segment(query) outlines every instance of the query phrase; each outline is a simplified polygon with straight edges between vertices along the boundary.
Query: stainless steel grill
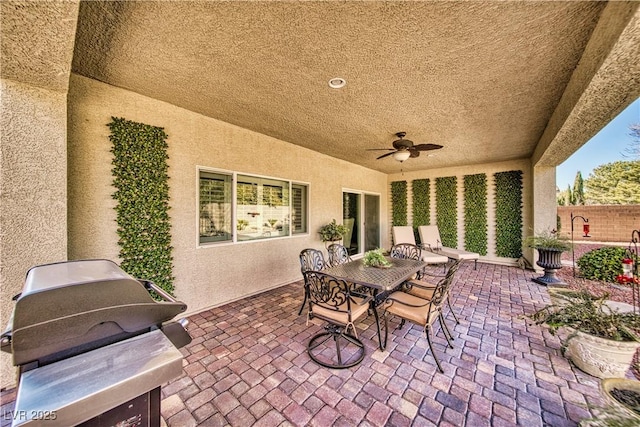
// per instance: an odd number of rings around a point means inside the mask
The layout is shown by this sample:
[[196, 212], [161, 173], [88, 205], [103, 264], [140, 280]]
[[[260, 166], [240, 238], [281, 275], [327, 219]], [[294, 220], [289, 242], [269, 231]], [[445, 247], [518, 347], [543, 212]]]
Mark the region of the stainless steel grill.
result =
[[[15, 410], [13, 414], [13, 426], [32, 425], [62, 426], [85, 425], [151, 426], [159, 424], [159, 391], [162, 384], [180, 375], [182, 371], [182, 355], [178, 349], [192, 340], [185, 329], [186, 321], [173, 321], [174, 317], [186, 310], [186, 304], [176, 300], [149, 281], [136, 280], [109, 260], [82, 260], [36, 266], [28, 271], [22, 293], [13, 298], [17, 301], [12, 316], [1, 340], [1, 350], [13, 354], [13, 364], [19, 368], [20, 375]], [[151, 290], [164, 299], [158, 302], [151, 297]]]

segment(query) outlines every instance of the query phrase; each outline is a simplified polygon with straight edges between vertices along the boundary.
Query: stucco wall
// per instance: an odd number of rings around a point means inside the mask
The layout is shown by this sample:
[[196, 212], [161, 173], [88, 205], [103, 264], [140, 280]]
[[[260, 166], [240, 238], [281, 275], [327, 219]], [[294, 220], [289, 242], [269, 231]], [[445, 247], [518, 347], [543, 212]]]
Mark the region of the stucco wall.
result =
[[[66, 137], [66, 94], [39, 88], [8, 80], [2, 79], [0, 91], [1, 120], [0, 127], [0, 271], [0, 327], [3, 331], [15, 304], [11, 298], [22, 290], [26, 271], [32, 266], [66, 259]], [[13, 383], [15, 378], [10, 355], [1, 352], [0, 365], [0, 375], [3, 387]]]
[[[69, 259], [106, 258], [118, 261], [118, 253], [111, 170], [111, 159], [108, 123], [114, 116], [165, 128], [168, 137], [170, 205], [176, 296], [188, 304], [188, 312], [194, 312], [300, 279], [298, 254], [305, 247], [325, 248], [316, 233], [319, 227], [332, 219], [342, 217], [342, 188], [378, 193], [381, 197], [381, 223], [387, 224], [387, 178], [385, 174], [364, 168], [222, 122], [149, 98], [73, 74], [70, 83], [68, 109], [69, 193]], [[290, 238], [197, 248], [197, 216], [196, 212], [197, 166], [201, 166], [281, 178], [309, 183], [310, 215], [310, 234]], [[389, 233], [385, 226], [382, 232], [383, 240]]]
[[[457, 177], [457, 202], [458, 248], [464, 249], [464, 175], [483, 173], [487, 175], [487, 207], [488, 241], [487, 256], [481, 256], [481, 260], [501, 263], [514, 264], [514, 259], [498, 257], [495, 254], [495, 202], [494, 173], [515, 170], [521, 170], [523, 174], [523, 230], [526, 230], [531, 221], [531, 196], [530, 192], [531, 171], [529, 159], [512, 161], [488, 164], [435, 169], [421, 171], [392, 174], [388, 176], [389, 187], [387, 196], [390, 200], [390, 183], [394, 181], [407, 181], [408, 187], [408, 222], [411, 226], [413, 220], [412, 209], [412, 180], [430, 178], [430, 224], [436, 224], [436, 203], [435, 182], [436, 178], [453, 176]], [[389, 206], [388, 216], [391, 217], [391, 206]], [[527, 234], [523, 232], [523, 236]]]

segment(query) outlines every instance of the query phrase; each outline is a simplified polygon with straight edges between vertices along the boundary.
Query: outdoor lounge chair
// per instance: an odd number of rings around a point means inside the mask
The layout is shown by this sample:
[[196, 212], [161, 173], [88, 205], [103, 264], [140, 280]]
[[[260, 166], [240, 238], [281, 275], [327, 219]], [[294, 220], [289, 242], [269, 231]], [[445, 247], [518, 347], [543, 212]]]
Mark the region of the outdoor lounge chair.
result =
[[419, 226], [418, 229], [423, 249], [441, 255], [443, 255], [452, 260], [474, 260], [475, 264], [473, 269], [477, 269], [477, 262], [480, 254], [463, 250], [442, 246], [442, 243], [439, 232], [438, 227], [434, 225], [429, 225], [427, 226]]
[[[394, 244], [407, 243], [414, 245], [416, 244], [413, 228], [410, 226], [393, 226], [392, 231]], [[431, 264], [445, 264], [449, 261], [447, 256], [434, 253], [427, 250], [422, 250], [422, 261]], [[427, 249], [423, 247], [422, 249]]]

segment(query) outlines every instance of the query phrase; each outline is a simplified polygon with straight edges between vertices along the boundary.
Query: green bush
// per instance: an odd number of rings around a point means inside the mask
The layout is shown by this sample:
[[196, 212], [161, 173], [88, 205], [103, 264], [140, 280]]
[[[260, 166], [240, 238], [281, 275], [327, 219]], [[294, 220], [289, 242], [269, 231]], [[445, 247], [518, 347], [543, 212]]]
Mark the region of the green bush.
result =
[[615, 277], [622, 273], [621, 261], [625, 257], [626, 249], [619, 247], [603, 247], [588, 252], [579, 258], [577, 262], [581, 275], [585, 278], [595, 280], [600, 280], [613, 283], [616, 282]]

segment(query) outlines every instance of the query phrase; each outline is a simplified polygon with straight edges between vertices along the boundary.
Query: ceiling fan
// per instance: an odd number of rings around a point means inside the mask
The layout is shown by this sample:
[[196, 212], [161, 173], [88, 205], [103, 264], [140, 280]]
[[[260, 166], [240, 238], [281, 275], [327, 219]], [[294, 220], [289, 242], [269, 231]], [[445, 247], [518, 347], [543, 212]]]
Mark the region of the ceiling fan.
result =
[[414, 158], [419, 156], [421, 151], [427, 151], [440, 149], [444, 146], [435, 144], [420, 144], [414, 145], [413, 141], [403, 138], [406, 136], [406, 132], [397, 132], [395, 135], [399, 138], [392, 143], [394, 148], [367, 149], [370, 151], [376, 151], [383, 150], [392, 152], [381, 155], [376, 159], [381, 159], [392, 155], [397, 161], [402, 162], [408, 159], [409, 157]]

